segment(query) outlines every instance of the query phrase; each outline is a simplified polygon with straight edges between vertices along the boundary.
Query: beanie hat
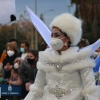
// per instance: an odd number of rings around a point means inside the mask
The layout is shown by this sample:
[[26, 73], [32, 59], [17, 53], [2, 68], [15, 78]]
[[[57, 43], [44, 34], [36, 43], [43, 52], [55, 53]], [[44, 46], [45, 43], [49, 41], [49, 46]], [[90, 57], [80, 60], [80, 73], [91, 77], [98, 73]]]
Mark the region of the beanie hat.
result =
[[81, 29], [82, 24], [81, 20], [78, 19], [72, 15], [67, 13], [63, 13], [65, 14], [62, 14], [54, 18], [50, 25], [50, 29], [53, 29], [51, 28], [55, 27], [59, 28], [62, 32], [66, 33], [66, 35], [70, 38], [71, 44], [71, 46], [74, 46], [78, 44], [81, 38], [82, 34], [82, 27]]

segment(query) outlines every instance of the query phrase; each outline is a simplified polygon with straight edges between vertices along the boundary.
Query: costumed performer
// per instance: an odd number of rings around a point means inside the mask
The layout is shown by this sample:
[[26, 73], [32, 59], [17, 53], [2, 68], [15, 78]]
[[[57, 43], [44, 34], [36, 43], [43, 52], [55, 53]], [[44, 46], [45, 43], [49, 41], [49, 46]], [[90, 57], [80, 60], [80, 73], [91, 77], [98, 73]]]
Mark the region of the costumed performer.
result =
[[41, 51], [39, 54], [39, 60], [37, 64], [38, 71], [34, 84], [33, 83], [30, 87], [30, 91], [24, 100], [99, 100], [98, 91], [98, 89], [96, 85], [95, 84], [95, 80], [93, 70], [94, 65], [95, 67], [95, 62], [94, 60], [90, 58], [92, 54], [91, 52], [92, 52], [91, 48], [86, 49], [82, 50], [79, 50], [79, 47], [76, 46], [79, 42], [81, 38], [82, 34], [82, 30], [81, 25], [82, 27], [82, 22], [78, 19], [72, 15], [65, 13], [54, 18], [50, 25], [50, 28], [52, 32], [51, 36], [51, 40], [50, 43], [52, 48], [48, 48], [44, 51]]

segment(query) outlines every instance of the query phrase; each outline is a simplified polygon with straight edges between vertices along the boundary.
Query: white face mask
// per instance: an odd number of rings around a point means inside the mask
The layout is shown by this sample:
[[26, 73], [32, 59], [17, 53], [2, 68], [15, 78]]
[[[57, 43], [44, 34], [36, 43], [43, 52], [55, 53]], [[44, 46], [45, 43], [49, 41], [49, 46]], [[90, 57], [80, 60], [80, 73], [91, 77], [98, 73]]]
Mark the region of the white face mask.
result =
[[14, 66], [15, 69], [18, 69], [19, 65], [18, 63], [15, 63]]
[[9, 57], [13, 56], [14, 55], [14, 51], [8, 50], [7, 53]]
[[64, 37], [60, 39], [58, 38], [51, 38], [51, 39], [50, 43], [52, 48], [55, 50], [59, 50], [63, 48], [64, 44], [62, 40], [62, 39], [66, 38]]

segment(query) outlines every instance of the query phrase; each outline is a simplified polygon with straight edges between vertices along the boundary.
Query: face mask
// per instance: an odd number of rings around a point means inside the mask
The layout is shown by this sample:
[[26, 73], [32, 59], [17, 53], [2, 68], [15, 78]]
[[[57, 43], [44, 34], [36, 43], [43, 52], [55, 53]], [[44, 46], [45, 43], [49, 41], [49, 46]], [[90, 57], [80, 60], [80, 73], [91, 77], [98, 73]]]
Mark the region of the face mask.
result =
[[14, 66], [15, 69], [18, 69], [19, 65], [18, 63], [15, 63]]
[[20, 48], [20, 50], [23, 54], [25, 51], [25, 49], [24, 48]]
[[7, 53], [9, 57], [13, 56], [14, 55], [14, 51], [8, 50]]
[[33, 59], [27, 58], [28, 63], [30, 64], [34, 64], [35, 62], [35, 60]]
[[62, 39], [66, 38], [64, 37], [60, 39], [56, 38], [51, 38], [50, 45], [51, 43], [51, 47], [55, 50], [59, 50], [63, 48], [64, 44], [62, 40]]

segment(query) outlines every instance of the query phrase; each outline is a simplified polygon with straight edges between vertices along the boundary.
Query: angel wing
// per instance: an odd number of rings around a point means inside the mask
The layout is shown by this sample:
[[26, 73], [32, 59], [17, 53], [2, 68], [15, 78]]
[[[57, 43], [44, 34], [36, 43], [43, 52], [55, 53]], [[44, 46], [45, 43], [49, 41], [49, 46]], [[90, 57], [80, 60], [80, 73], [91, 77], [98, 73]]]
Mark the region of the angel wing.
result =
[[26, 6], [27, 11], [30, 17], [33, 24], [42, 37], [48, 45], [50, 48], [51, 46], [50, 45], [51, 31], [49, 29], [43, 22], [31, 9]]

